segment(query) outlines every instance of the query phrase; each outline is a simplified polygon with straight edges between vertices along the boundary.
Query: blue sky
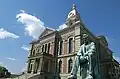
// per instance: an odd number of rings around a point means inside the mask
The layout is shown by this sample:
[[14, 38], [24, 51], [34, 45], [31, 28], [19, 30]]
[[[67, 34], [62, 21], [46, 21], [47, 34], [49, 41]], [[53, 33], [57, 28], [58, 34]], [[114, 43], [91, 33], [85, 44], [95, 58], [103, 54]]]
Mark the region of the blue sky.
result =
[[87, 28], [91, 31], [96, 35], [101, 35], [101, 34], [106, 36], [109, 43], [109, 46], [112, 51], [113, 49], [114, 54], [118, 61], [120, 56], [119, 50], [120, 46], [120, 30], [119, 32], [120, 26], [120, 0], [72, 0], [33, 0], [0, 0], [0, 64], [3, 65], [9, 69], [9, 71], [13, 72], [14, 73], [18, 73], [25, 69], [28, 53], [28, 47], [31, 40], [38, 37], [41, 33], [42, 32], [41, 27], [43, 29], [46, 27], [57, 29], [59, 28], [59, 26], [64, 24], [68, 13], [71, 9], [73, 3], [77, 5], [77, 9]]

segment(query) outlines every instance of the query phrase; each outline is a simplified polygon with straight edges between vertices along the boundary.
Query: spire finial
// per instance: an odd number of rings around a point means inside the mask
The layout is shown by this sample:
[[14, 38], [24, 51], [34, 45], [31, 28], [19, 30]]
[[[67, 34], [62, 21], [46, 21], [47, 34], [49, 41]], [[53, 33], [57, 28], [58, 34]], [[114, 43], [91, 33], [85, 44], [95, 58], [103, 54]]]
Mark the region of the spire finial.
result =
[[74, 4], [73, 3], [72, 10], [75, 9], [76, 9], [76, 5]]

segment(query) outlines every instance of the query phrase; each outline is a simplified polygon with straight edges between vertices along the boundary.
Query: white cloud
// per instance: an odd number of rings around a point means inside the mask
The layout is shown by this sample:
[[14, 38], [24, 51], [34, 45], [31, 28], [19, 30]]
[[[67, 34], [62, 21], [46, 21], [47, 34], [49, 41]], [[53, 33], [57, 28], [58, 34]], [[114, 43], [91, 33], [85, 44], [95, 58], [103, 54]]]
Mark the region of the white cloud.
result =
[[15, 61], [16, 59], [11, 57], [7, 57], [8, 61], [9, 60]]
[[62, 24], [62, 26], [61, 24], [57, 30], [61, 30], [69, 26], [65, 25], [67, 24]]
[[13, 33], [7, 31], [2, 28], [0, 30], [0, 39], [10, 38], [14, 38], [15, 39], [20, 37], [18, 36]]
[[118, 56], [113, 55], [113, 58], [120, 63], [120, 57]]
[[25, 34], [26, 34], [33, 37], [34, 39], [38, 39], [38, 38], [42, 32], [43, 32], [45, 28], [44, 24], [41, 20], [34, 16], [27, 13], [23, 10], [22, 9], [20, 13], [16, 15], [17, 21], [21, 23], [25, 26]]
[[24, 44], [21, 48], [27, 51], [31, 50], [29, 49], [31, 48], [25, 45]]

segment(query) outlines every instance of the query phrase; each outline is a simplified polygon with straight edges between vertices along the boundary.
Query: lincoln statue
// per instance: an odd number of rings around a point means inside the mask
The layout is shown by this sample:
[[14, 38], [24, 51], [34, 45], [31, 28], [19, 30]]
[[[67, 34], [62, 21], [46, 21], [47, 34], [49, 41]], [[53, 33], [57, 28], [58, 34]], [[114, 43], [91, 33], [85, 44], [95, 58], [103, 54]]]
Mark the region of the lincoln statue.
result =
[[80, 72], [81, 76], [82, 79], [93, 79], [92, 63], [92, 61], [91, 63], [92, 59], [91, 57], [95, 52], [95, 43], [94, 42], [90, 42], [88, 38], [88, 35], [87, 34], [83, 34], [82, 36], [83, 44], [80, 46], [79, 51], [78, 51], [74, 61], [73, 66], [71, 71], [71, 75], [67, 78], [70, 79], [77, 79], [77, 74], [78, 68], [80, 68]]

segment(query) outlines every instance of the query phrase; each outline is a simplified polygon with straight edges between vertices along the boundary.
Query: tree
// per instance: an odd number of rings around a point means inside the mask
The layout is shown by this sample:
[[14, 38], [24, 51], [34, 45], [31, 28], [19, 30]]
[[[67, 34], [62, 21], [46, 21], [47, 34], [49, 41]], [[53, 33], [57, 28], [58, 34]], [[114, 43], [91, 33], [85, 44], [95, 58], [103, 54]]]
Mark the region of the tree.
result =
[[0, 67], [0, 78], [6, 77], [10, 77], [11, 75], [10, 71], [9, 73], [8, 71], [5, 67], [1, 66]]

